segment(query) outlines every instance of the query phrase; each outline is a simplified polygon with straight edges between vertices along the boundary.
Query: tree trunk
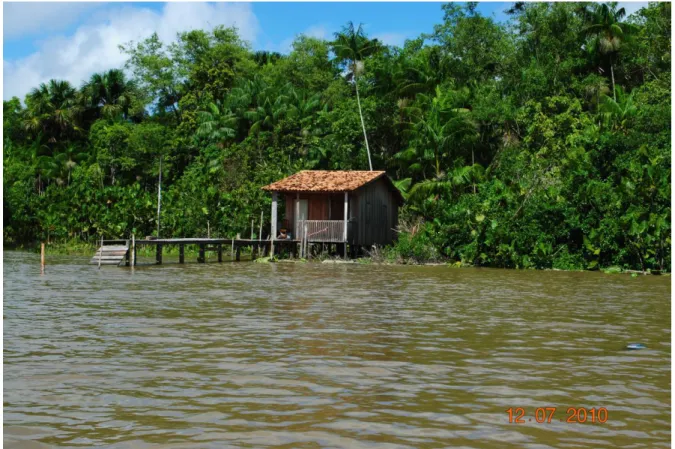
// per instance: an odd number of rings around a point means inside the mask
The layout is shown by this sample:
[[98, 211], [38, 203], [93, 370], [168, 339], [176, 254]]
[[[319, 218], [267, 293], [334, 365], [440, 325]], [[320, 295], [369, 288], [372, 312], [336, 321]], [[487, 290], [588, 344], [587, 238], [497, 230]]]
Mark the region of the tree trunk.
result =
[[367, 151], [369, 166], [370, 171], [373, 171], [372, 163], [369, 148], [366, 131], [360, 103], [360, 98], [358, 88], [358, 82], [356, 72], [356, 62], [354, 62], [354, 78], [356, 90], [357, 100], [358, 107], [363, 131], [365, 143]]
[[615, 82], [613, 66], [613, 59], [614, 58], [610, 57], [610, 66], [612, 82], [613, 90], [613, 96], [615, 103], [616, 101], [616, 97]]
[[161, 191], [162, 169], [162, 156], [160, 156], [159, 167], [159, 171], [158, 192], [158, 196], [157, 219], [157, 238], [161, 237], [160, 236], [160, 224], [161, 202]]

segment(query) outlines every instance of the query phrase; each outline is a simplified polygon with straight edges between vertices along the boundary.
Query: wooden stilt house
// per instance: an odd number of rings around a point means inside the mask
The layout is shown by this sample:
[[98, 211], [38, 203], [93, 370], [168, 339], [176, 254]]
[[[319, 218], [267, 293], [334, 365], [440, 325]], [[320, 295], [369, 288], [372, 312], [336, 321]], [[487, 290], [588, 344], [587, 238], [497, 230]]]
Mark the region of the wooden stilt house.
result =
[[[365, 247], [388, 244], [394, 241], [399, 209], [404, 199], [384, 171], [341, 171], [305, 170], [262, 188], [273, 193], [271, 234], [274, 240], [284, 236], [288, 240], [341, 244]], [[280, 218], [277, 213], [277, 206], [281, 200], [285, 205], [285, 216]], [[286, 232], [281, 237], [279, 231], [283, 228]]]

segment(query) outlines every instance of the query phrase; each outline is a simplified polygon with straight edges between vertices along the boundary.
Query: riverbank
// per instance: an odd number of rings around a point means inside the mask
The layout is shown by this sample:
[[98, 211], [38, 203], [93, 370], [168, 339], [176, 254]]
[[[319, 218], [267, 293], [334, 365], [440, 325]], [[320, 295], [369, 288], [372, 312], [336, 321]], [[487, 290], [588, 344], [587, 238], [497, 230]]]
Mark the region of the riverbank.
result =
[[[615, 266], [601, 267], [591, 270], [577, 268], [561, 269], [563, 268], [507, 267], [477, 265], [459, 261], [446, 260], [441, 258], [434, 260], [418, 260], [414, 258], [404, 258], [396, 251], [396, 247], [377, 248], [367, 256], [349, 260], [344, 259], [338, 256], [322, 254], [308, 259], [275, 258], [265, 257], [256, 259], [255, 263], [296, 263], [353, 264], [387, 266], [446, 266], [450, 268], [497, 268], [510, 270], [541, 271], [583, 272], [599, 271], [607, 274], [626, 274], [634, 276], [643, 275], [657, 275], [670, 276], [670, 272], [663, 272], [656, 270], [637, 270]], [[51, 255], [84, 256], [92, 256], [97, 250], [99, 245], [80, 241], [70, 241], [66, 242], [51, 242], [46, 245], [46, 258]], [[33, 252], [39, 253], [40, 245], [16, 245], [14, 246], [4, 246], [4, 250]], [[137, 251], [137, 257], [155, 257], [155, 248], [150, 246], [138, 246]], [[198, 248], [193, 245], [186, 245], [184, 253], [187, 258], [196, 258], [199, 254]], [[163, 250], [163, 255], [168, 256], [179, 256], [179, 247], [168, 245]], [[250, 255], [250, 248], [242, 248], [242, 256]]]

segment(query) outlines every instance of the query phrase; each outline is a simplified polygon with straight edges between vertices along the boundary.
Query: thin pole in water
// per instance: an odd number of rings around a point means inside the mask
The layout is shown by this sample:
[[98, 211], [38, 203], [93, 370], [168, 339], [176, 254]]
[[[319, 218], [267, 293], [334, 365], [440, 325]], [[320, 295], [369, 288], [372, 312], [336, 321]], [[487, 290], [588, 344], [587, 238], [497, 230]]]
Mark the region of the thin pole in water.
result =
[[41, 273], [44, 274], [45, 266], [45, 244], [43, 241], [41, 244]]
[[102, 257], [103, 252], [102, 248], [103, 244], [103, 238], [101, 238], [101, 245], [99, 251], [98, 269], [100, 270]]

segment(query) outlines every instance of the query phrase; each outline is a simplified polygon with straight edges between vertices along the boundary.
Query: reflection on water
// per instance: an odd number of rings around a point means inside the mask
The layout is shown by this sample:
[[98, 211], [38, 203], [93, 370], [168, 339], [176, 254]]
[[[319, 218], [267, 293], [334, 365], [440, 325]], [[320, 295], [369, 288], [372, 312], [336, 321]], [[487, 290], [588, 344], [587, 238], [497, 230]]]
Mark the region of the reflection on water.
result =
[[[38, 255], [6, 251], [4, 255], [4, 445], [19, 448], [108, 446], [118, 448], [327, 447], [372, 448], [613, 447], [670, 447], [670, 278], [577, 273], [357, 265], [218, 263], [100, 269], [86, 264], [89, 258], [51, 257], [45, 275], [40, 275]], [[559, 422], [569, 407], [608, 408], [610, 417], [605, 424]], [[537, 407], [558, 407], [552, 423], [509, 424], [506, 409], [523, 407], [530, 418]], [[644, 342], [649, 349], [638, 351], [621, 350], [628, 342]]]

